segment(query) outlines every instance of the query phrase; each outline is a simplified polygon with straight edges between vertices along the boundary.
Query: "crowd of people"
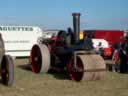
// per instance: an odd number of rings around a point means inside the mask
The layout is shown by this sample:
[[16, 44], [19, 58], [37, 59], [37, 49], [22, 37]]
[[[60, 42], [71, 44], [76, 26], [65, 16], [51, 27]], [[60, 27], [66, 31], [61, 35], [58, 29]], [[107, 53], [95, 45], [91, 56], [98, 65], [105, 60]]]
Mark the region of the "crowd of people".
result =
[[125, 41], [121, 43], [120, 43], [114, 47], [114, 51], [112, 59], [113, 60], [115, 61], [115, 66], [117, 67], [114, 67], [122, 73], [127, 73], [128, 71], [128, 34], [126, 34], [125, 39]]

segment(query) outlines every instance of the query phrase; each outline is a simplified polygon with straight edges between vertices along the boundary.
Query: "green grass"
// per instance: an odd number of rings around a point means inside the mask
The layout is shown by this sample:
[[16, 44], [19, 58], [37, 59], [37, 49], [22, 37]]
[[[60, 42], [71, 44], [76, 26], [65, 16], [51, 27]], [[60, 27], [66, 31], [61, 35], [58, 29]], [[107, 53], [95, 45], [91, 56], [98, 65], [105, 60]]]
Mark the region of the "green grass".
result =
[[[95, 81], [77, 82], [68, 80], [66, 79], [58, 78], [58, 76], [62, 77], [65, 75], [61, 74], [35, 74], [30, 71], [29, 68], [25, 68], [24, 65], [27, 65], [28, 61], [28, 59], [27, 58], [17, 59], [15, 61], [15, 82], [14, 86], [10, 87], [7, 87], [0, 83], [0, 96], [128, 96], [128, 74], [123, 74], [112, 72], [107, 72], [104, 79], [105, 80]], [[109, 63], [111, 63], [110, 61]]]

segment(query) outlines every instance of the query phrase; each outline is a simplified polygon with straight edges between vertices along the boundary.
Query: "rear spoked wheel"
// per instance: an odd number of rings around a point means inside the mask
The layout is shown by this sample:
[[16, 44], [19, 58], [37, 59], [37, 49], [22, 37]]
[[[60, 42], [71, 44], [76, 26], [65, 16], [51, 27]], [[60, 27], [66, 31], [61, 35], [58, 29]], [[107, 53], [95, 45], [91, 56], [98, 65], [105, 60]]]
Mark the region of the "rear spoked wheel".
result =
[[8, 86], [12, 86], [14, 82], [14, 67], [13, 58], [12, 60], [11, 56], [7, 55], [4, 55], [2, 60], [1, 67], [1, 71], [2, 83]]
[[48, 47], [44, 44], [35, 44], [32, 48], [31, 53], [30, 60], [32, 68], [32, 71], [35, 73], [44, 73], [48, 72], [48, 71], [50, 67], [50, 55]]

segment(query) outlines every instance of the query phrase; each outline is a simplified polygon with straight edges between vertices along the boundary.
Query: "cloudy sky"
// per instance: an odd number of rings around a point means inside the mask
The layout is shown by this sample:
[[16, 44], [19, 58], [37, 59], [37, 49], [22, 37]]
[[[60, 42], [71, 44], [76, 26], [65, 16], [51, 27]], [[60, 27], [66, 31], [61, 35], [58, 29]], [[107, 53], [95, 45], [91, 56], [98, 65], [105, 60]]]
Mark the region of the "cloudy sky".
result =
[[50, 29], [64, 29], [68, 27], [72, 27], [72, 15], [70, 15], [74, 12], [80, 12], [81, 14], [81, 29], [119, 29], [124, 30], [128, 29], [128, 0], [0, 0], [0, 25], [20, 25], [39, 26], [43, 28]]

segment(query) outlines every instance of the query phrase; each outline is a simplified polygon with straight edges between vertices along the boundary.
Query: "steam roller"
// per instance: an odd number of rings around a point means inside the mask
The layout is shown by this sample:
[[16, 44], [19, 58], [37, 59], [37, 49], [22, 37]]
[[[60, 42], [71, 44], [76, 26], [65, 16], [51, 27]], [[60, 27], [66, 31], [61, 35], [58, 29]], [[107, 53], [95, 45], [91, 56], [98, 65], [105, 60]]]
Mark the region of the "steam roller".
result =
[[105, 62], [103, 58], [98, 54], [96, 54], [95, 50], [94, 50], [92, 41], [90, 36], [85, 35], [80, 32], [80, 13], [74, 13], [72, 14], [73, 18], [73, 26], [74, 30], [73, 30], [70, 28], [68, 28], [68, 31], [60, 30], [56, 36], [52, 36], [51, 38], [44, 38], [42, 42], [38, 44], [34, 44], [31, 50], [30, 60], [31, 64], [32, 71], [36, 73], [45, 73], [49, 71], [49, 70], [53, 70], [56, 71], [60, 73], [64, 72], [68, 73], [68, 76], [70, 80], [78, 81], [91, 80], [99, 80], [103, 79], [105, 74], [106, 68]]

